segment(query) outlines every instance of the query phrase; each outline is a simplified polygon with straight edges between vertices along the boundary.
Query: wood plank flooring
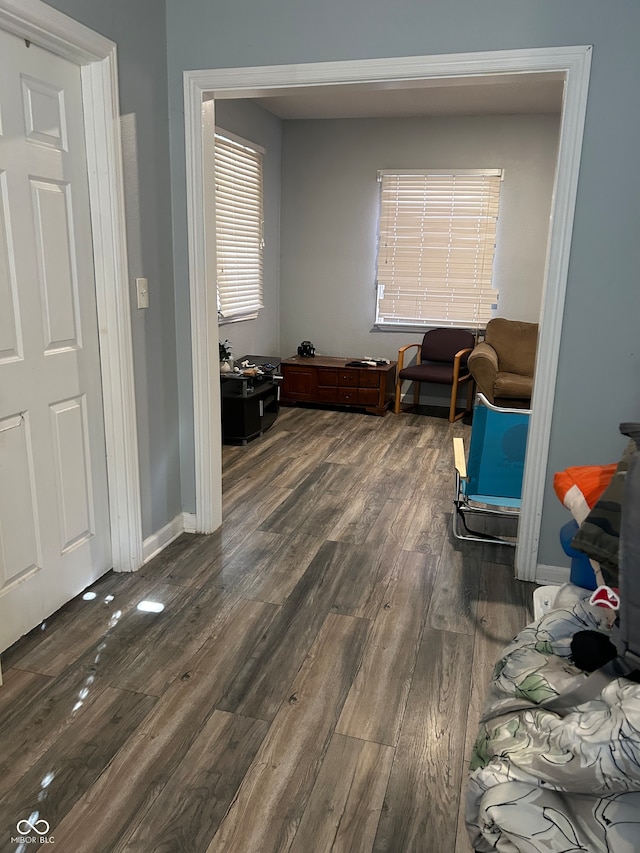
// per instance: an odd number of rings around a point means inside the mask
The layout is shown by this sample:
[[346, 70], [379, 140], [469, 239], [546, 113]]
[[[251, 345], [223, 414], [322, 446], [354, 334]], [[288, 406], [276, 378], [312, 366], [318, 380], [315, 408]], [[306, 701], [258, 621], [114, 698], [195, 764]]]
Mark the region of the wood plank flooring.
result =
[[[415, 413], [378, 418], [361, 413], [285, 408], [270, 431], [246, 446], [223, 448], [224, 524], [211, 536], [183, 535], [134, 575], [107, 574], [90, 588], [94, 597], [77, 597], [2, 655], [5, 684], [0, 690], [0, 853], [28, 849], [14, 840], [19, 820], [47, 820], [57, 853], [470, 853], [462, 816], [466, 770], [491, 669], [500, 650], [531, 617], [532, 585], [514, 581], [511, 548], [452, 541], [450, 526], [453, 473], [452, 435], [469, 433], [469, 426]], [[161, 612], [146, 612], [136, 607], [144, 599], [164, 606]]]

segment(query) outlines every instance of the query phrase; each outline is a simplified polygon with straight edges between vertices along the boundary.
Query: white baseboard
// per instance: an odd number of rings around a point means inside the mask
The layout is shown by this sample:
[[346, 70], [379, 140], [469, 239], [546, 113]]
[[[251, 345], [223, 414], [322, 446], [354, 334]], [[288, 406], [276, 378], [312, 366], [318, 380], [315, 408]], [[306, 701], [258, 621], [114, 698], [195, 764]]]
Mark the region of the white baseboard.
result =
[[551, 565], [537, 564], [536, 569], [535, 582], [539, 584], [547, 584], [560, 585], [570, 582], [570, 567], [555, 566]]
[[143, 542], [143, 564], [145, 564], [164, 549], [169, 544], [184, 532], [195, 532], [187, 529], [185, 522], [186, 514], [181, 513], [170, 522], [158, 531], [145, 539]]
[[183, 531], [186, 533], [193, 533], [197, 532], [196, 527], [196, 514], [184, 512], [182, 515], [183, 523]]

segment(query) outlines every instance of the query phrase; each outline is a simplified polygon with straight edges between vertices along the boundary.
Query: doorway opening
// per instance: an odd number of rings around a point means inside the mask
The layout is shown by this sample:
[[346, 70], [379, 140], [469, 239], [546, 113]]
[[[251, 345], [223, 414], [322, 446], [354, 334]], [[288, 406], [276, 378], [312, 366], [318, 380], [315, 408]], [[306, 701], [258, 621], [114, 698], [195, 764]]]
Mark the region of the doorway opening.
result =
[[[441, 56], [414, 57], [185, 72], [185, 118], [193, 378], [196, 491], [196, 527], [203, 532], [210, 532], [220, 527], [222, 516], [219, 392], [217, 385], [217, 324], [206, 308], [215, 304], [215, 276], [210, 268], [211, 254], [206, 251], [206, 196], [203, 183], [206, 149], [203, 143], [204, 135], [211, 132], [216, 99], [270, 97], [290, 92], [334, 86], [346, 91], [349, 86], [366, 86], [376, 89], [395, 89], [424, 85], [462, 85], [498, 75], [560, 74], [565, 84], [560, 123], [560, 139], [552, 205], [535, 377], [544, 377], [544, 381], [535, 382], [533, 409], [525, 467], [519, 540], [516, 556], [516, 577], [535, 581], [540, 527], [564, 303], [592, 48], [585, 46]], [[203, 110], [204, 102], [212, 102], [213, 109]]]

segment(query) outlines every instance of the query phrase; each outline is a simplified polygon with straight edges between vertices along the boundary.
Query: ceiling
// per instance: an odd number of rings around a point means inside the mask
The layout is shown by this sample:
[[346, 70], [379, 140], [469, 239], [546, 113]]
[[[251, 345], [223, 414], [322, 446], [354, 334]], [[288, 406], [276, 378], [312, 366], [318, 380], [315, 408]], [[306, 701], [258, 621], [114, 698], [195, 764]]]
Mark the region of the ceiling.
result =
[[458, 77], [423, 80], [376, 83], [292, 87], [273, 91], [252, 100], [281, 119], [321, 119], [390, 117], [548, 114], [561, 113], [564, 76], [561, 72], [544, 73], [496, 74], [473, 77]]

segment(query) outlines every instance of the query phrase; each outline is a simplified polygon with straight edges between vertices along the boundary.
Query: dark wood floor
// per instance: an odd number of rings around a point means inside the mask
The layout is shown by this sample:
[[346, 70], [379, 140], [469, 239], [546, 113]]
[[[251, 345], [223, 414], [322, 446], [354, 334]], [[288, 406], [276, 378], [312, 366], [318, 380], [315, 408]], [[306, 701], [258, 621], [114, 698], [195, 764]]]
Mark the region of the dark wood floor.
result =
[[[0, 690], [0, 852], [22, 850], [11, 838], [20, 819], [47, 820], [57, 853], [268, 853], [272, 851], [366, 853], [469, 853], [460, 813], [466, 770], [489, 674], [500, 649], [529, 619], [532, 586], [513, 581], [512, 550], [503, 546], [451, 543], [450, 519], [453, 485], [452, 434], [467, 434], [470, 427], [412, 413], [378, 418], [366, 414], [286, 408], [270, 431], [247, 446], [224, 448], [224, 525], [211, 537], [183, 535], [136, 575], [106, 575], [92, 587], [93, 599], [78, 597], [2, 655], [5, 684]], [[165, 606], [159, 614], [136, 609], [141, 600]]]

